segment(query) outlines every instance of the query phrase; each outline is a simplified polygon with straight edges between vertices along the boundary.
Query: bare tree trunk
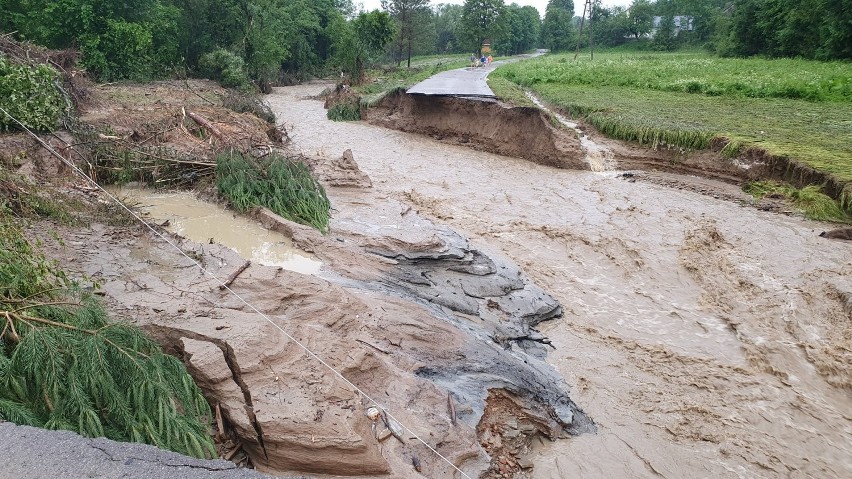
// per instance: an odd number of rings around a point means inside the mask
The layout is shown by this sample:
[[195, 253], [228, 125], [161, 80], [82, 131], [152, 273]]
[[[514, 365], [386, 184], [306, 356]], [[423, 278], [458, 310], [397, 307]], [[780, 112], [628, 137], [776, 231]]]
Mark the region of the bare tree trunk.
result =
[[409, 29], [408, 36], [408, 52], [407, 66], [409, 70], [411, 67], [412, 41], [412, 33]]

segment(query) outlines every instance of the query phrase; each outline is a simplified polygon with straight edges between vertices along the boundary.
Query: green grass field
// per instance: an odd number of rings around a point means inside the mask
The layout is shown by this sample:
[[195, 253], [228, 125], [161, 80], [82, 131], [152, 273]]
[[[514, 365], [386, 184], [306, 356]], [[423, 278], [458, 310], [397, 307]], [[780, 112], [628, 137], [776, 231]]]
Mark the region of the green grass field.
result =
[[618, 52], [596, 53], [594, 62], [584, 55], [575, 62], [572, 54], [547, 56], [501, 67], [491, 75], [491, 86], [500, 97], [518, 96], [510, 87], [512, 83], [531, 90], [549, 103], [585, 120], [608, 136], [654, 146], [668, 145], [694, 149], [706, 148], [714, 137], [726, 137], [733, 143], [726, 153], [734, 154], [743, 147], [759, 147], [774, 155], [786, 156], [832, 174], [844, 181], [852, 181], [852, 63], [780, 59], [723, 59], [701, 52], [673, 53]]

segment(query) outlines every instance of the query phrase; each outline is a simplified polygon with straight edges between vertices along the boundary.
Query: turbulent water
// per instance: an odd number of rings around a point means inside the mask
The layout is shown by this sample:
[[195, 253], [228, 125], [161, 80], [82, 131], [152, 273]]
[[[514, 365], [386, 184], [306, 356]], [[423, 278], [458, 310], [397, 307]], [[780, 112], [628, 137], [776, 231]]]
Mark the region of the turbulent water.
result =
[[572, 387], [572, 398], [597, 422], [599, 433], [538, 446], [530, 458], [535, 465], [532, 478], [696, 477], [733, 478], [772, 477], [852, 477], [852, 244], [818, 238], [827, 225], [761, 211], [694, 193], [616, 178], [617, 174], [561, 170], [436, 142], [428, 138], [357, 123], [328, 122], [321, 102], [309, 99], [324, 87], [311, 85], [278, 89], [266, 99], [304, 153], [337, 157], [350, 148], [361, 169], [373, 179], [373, 199], [388, 198], [408, 203], [419, 212], [470, 236], [473, 241], [504, 252], [564, 305], [565, 315], [542, 328], [557, 348], [548, 358]]

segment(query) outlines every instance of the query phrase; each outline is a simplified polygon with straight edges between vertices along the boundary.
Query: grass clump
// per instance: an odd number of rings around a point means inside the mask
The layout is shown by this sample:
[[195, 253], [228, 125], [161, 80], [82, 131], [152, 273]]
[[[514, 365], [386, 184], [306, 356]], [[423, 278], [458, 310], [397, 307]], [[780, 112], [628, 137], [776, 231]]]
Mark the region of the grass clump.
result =
[[745, 184], [743, 190], [759, 200], [768, 197], [784, 198], [790, 202], [807, 217], [814, 220], [834, 222], [849, 223], [851, 219], [849, 214], [844, 211], [839, 203], [824, 193], [821, 186], [815, 185], [810, 185], [799, 190], [793, 186], [772, 181], [756, 181]]
[[100, 303], [80, 290], [55, 263], [48, 260], [27, 240], [18, 225], [21, 221], [7, 208], [0, 205], [0, 419], [31, 426], [74, 431], [84, 436], [145, 443], [196, 457], [211, 457], [216, 453], [207, 430], [211, 417], [209, 406], [180, 361], [166, 354], [139, 329], [131, 325], [111, 321]]
[[219, 155], [217, 159], [217, 187], [220, 194], [227, 199], [234, 208], [242, 213], [255, 207], [262, 206], [289, 220], [314, 227], [323, 233], [327, 232], [331, 206], [323, 188], [312, 175], [308, 167], [304, 163], [275, 154], [270, 155], [261, 161], [232, 150]]
[[359, 100], [356, 96], [352, 98], [332, 105], [327, 111], [327, 118], [333, 121], [357, 121], [361, 120], [361, 105]]

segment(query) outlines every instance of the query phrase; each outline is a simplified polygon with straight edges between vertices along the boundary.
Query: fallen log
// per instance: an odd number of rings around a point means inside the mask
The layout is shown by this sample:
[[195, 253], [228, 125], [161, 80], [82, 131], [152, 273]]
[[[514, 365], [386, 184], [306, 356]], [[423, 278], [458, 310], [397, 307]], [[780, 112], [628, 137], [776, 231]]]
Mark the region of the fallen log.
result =
[[194, 120], [194, 121], [207, 130], [214, 136], [221, 141], [225, 142], [226, 141], [225, 137], [221, 131], [210, 122], [196, 113], [187, 110], [187, 115]]

